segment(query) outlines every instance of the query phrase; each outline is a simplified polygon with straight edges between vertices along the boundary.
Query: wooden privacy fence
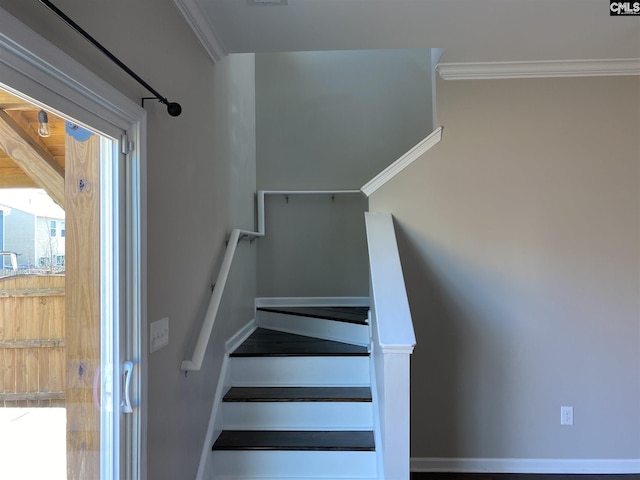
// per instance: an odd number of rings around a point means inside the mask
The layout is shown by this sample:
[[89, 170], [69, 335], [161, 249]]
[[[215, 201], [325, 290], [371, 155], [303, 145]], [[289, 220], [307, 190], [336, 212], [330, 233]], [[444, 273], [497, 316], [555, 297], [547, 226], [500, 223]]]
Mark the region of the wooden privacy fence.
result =
[[38, 275], [36, 276], [13, 276], [0, 278], [0, 407], [43, 407], [65, 406], [65, 275]]

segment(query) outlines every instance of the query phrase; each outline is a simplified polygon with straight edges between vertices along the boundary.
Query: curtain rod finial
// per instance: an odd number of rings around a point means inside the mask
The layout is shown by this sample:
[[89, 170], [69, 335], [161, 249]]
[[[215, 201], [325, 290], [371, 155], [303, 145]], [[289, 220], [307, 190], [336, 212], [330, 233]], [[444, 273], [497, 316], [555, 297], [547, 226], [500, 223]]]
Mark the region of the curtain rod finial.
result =
[[171, 102], [167, 103], [167, 110], [168, 114], [175, 117], [179, 116], [182, 112], [182, 108], [180, 104], [175, 102]]

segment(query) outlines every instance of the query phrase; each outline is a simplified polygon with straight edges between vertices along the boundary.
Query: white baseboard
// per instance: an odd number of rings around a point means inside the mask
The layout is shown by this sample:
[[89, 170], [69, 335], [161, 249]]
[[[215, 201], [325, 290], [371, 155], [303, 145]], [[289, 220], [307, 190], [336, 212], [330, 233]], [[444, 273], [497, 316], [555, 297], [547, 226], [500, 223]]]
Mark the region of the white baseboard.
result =
[[228, 353], [233, 351], [246, 340], [257, 327], [256, 319], [252, 319], [233, 335], [225, 344], [225, 348]]
[[461, 458], [411, 457], [411, 471], [416, 472], [504, 473], [547, 473], [552, 474], [557, 473], [580, 474], [629, 474], [640, 473], [640, 459], [529, 459], [507, 458]]

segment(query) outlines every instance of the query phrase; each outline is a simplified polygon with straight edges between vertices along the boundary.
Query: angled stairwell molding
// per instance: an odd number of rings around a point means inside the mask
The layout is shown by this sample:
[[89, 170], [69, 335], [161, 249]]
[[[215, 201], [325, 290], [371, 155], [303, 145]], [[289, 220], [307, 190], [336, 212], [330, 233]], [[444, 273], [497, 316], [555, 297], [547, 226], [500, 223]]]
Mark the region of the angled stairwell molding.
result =
[[394, 162], [377, 175], [362, 187], [361, 191], [368, 197], [398, 174], [435, 145], [441, 141], [443, 127], [439, 127], [434, 131]]
[[378, 471], [384, 473], [381, 478], [410, 480], [410, 357], [416, 342], [397, 245], [392, 215], [385, 213], [366, 213], [365, 217], [370, 267], [371, 292], [370, 296], [372, 339], [372, 353], [371, 357], [372, 385], [374, 389], [374, 414], [381, 444]]

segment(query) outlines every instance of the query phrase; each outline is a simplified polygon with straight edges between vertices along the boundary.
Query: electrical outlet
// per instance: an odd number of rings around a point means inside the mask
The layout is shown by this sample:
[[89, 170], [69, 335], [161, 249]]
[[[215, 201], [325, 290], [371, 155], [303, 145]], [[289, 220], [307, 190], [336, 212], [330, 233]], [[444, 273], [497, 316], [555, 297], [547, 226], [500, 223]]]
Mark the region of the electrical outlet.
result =
[[169, 318], [164, 318], [156, 321], [150, 324], [150, 353], [160, 349], [168, 345], [169, 343]]
[[573, 407], [571, 406], [561, 406], [561, 416], [560, 423], [561, 425], [572, 426], [573, 424]]

